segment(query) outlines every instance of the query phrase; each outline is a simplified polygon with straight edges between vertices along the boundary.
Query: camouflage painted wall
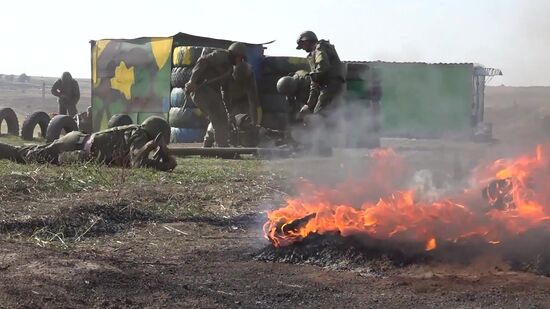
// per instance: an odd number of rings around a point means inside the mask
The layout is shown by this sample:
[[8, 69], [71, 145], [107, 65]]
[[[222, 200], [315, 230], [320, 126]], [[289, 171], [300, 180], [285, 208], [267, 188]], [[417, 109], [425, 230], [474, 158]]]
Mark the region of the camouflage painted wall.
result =
[[92, 63], [92, 97], [93, 127], [94, 131], [105, 129], [108, 121], [113, 114], [124, 113], [130, 115], [135, 122], [139, 123], [152, 114], [158, 114], [165, 116], [169, 109], [170, 93], [170, 84], [172, 45], [172, 38], [142, 38], [127, 40], [123, 39], [91, 41]]

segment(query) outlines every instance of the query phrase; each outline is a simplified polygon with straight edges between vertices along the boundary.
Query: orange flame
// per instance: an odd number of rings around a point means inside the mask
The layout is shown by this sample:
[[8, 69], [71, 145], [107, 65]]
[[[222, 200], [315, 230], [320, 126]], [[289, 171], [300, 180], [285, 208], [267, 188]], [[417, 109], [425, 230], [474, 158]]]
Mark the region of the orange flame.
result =
[[[349, 181], [329, 188], [302, 183], [299, 197], [287, 199], [285, 206], [268, 213], [268, 220], [264, 226], [265, 236], [276, 246], [286, 246], [302, 240], [312, 233], [322, 234], [332, 232], [345, 236], [363, 234], [376, 239], [393, 239], [424, 243], [426, 251], [437, 249], [438, 240], [443, 241], [455, 242], [474, 237], [483, 238], [487, 243], [499, 244], [502, 239], [524, 232], [530, 229], [543, 227], [550, 231], [550, 158], [544, 147], [538, 145], [533, 156], [523, 156], [513, 160], [498, 160], [488, 166], [477, 167], [472, 176], [476, 184], [459, 195], [432, 202], [423, 202], [413, 190], [394, 190], [406, 169], [397, 155], [391, 149], [374, 152], [370, 157], [374, 166], [362, 181]], [[487, 199], [483, 201], [479, 192], [484, 188], [488, 192]], [[371, 199], [379, 193], [378, 200]]]
[[428, 251], [434, 250], [437, 246], [436, 239], [432, 237], [433, 238], [429, 239], [425, 246], [425, 250]]

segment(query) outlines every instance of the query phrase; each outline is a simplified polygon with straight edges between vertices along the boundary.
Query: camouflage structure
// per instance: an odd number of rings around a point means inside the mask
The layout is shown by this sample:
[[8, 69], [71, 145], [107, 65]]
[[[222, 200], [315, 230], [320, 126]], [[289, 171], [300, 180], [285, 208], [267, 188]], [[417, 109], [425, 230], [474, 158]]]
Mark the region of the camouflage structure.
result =
[[[133, 119], [134, 123], [140, 123], [150, 115], [158, 115], [167, 118], [170, 107], [171, 85], [171, 75], [173, 62], [184, 61], [184, 58], [173, 59], [173, 55], [180, 57], [182, 49], [174, 50], [179, 46], [197, 46], [227, 49], [232, 42], [228, 40], [221, 40], [179, 33], [173, 36], [165, 37], [147, 37], [132, 39], [104, 39], [91, 42], [92, 90], [92, 115], [94, 132], [107, 128], [107, 123], [111, 116], [120, 113], [127, 114]], [[254, 70], [261, 70], [263, 55], [263, 44], [247, 44], [247, 57]]]
[[[485, 68], [471, 63], [448, 64], [370, 62], [347, 62], [346, 85], [346, 102], [373, 109], [380, 124], [367, 130], [379, 130], [383, 136], [435, 137], [459, 131], [468, 131], [483, 120], [485, 77], [503, 74], [498, 70]], [[206, 130], [205, 121], [189, 121], [181, 115], [199, 115], [199, 110], [178, 110], [186, 100], [181, 88], [188, 77], [191, 66], [207, 48], [218, 48], [227, 49], [233, 41], [222, 40], [179, 33], [169, 37], [148, 37], [132, 39], [107, 39], [91, 41], [92, 91], [92, 116], [94, 132], [105, 129], [111, 116], [117, 114], [127, 114], [138, 124], [151, 115], [159, 115], [167, 119], [172, 108], [171, 115], [179, 115], [177, 121], [170, 121], [173, 126], [178, 122], [186, 122], [184, 128]], [[276, 83], [282, 77], [300, 70], [310, 70], [306, 57], [264, 57], [264, 44], [247, 44], [247, 61], [251, 66], [257, 79], [260, 101], [258, 121], [263, 127], [284, 131], [289, 121], [290, 108], [285, 96], [277, 92]]]

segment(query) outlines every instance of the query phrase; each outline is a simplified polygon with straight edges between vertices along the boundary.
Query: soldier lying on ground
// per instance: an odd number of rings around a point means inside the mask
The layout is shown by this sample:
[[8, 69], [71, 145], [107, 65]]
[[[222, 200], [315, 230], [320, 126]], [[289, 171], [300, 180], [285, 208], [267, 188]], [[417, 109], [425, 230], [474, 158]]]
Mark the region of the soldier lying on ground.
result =
[[[83, 151], [83, 159], [111, 165], [131, 167], [148, 167], [163, 171], [172, 171], [177, 165], [175, 158], [170, 155], [166, 145], [169, 141], [170, 133], [170, 128], [167, 122], [160, 117], [153, 116], [148, 118], [140, 125], [130, 125], [117, 127], [91, 134], [86, 134], [76, 131], [71, 132], [56, 140], [51, 143], [43, 145], [16, 146], [0, 143], [0, 159], [8, 159], [20, 163], [29, 163], [33, 162], [59, 164], [59, 155], [64, 152]], [[152, 158], [149, 157], [152, 152]]]

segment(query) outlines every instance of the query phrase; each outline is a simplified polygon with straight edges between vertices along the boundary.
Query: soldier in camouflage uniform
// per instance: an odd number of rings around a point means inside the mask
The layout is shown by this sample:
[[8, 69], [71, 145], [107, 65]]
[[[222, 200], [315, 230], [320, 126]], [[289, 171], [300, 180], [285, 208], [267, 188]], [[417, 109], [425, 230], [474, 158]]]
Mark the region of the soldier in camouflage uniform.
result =
[[[130, 167], [146, 167], [164, 171], [173, 170], [177, 164], [174, 157], [170, 155], [166, 146], [170, 137], [170, 127], [164, 119], [153, 115], [147, 119], [140, 125], [130, 125], [117, 127], [91, 134], [86, 134], [76, 131], [71, 132], [56, 140], [51, 143], [45, 145], [13, 146], [0, 143], [0, 159], [7, 159], [21, 163], [33, 162], [59, 164], [59, 155], [64, 152], [83, 151], [85, 160], [91, 160], [105, 164]], [[148, 156], [154, 151], [152, 159]]]
[[290, 108], [289, 112], [291, 122], [294, 122], [300, 116], [299, 112], [309, 99], [311, 83], [311, 79], [308, 72], [303, 70], [298, 70], [290, 76], [285, 76], [280, 78], [277, 83], [277, 89], [279, 93], [285, 95]]
[[[243, 116], [235, 117], [238, 115], [248, 115], [246, 118], [250, 120], [252, 127], [257, 125], [258, 91], [255, 76], [251, 66], [247, 62], [243, 62], [233, 68], [232, 79], [229, 80], [230, 96], [226, 102], [226, 108], [229, 113], [230, 119], [229, 118], [232, 131], [237, 131], [239, 129], [235, 119]], [[211, 122], [207, 130], [204, 140], [204, 146], [209, 147], [213, 146], [215, 139], [215, 131]]]
[[230, 84], [234, 67], [246, 61], [246, 46], [242, 43], [237, 42], [230, 45], [229, 50], [217, 50], [200, 57], [193, 69], [190, 81], [186, 84], [185, 88], [197, 106], [207, 114], [212, 124], [215, 134], [215, 140], [218, 147], [225, 147], [229, 146], [230, 123], [226, 106], [229, 106], [230, 94]]
[[53, 85], [51, 89], [51, 93], [58, 98], [59, 110], [59, 114], [67, 114], [72, 117], [77, 114], [76, 105], [80, 98], [80, 92], [78, 82], [73, 78], [69, 72], [64, 72], [61, 78], [56, 81]]
[[316, 35], [311, 31], [305, 31], [298, 37], [296, 49], [302, 49], [309, 53], [307, 57], [310, 67], [311, 84], [309, 97], [305, 105], [302, 107], [301, 112], [326, 113], [326, 109], [330, 107], [335, 108], [338, 103], [333, 101], [339, 100], [345, 88], [345, 81], [343, 67], [338, 55], [334, 47], [329, 41], [323, 40], [318, 40]]

